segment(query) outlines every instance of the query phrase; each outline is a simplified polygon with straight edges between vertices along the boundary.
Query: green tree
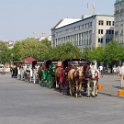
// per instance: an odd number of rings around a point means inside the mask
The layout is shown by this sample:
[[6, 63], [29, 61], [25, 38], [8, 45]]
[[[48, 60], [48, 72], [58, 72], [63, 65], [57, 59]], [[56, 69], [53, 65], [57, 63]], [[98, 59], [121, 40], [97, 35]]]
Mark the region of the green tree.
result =
[[51, 46], [51, 41], [47, 40], [49, 39], [45, 39], [41, 41], [41, 45], [43, 46], [42, 51], [42, 59], [47, 60], [52, 59], [52, 54], [53, 56], [52, 52], [53, 54], [53, 48]]
[[49, 59], [51, 51], [50, 50], [52, 49], [51, 44], [51, 42], [46, 39], [41, 41], [37, 41], [36, 39], [31, 38], [27, 38], [27, 39], [20, 41], [16, 42], [12, 51], [12, 55], [15, 57], [13, 57], [15, 62], [16, 61], [22, 60], [22, 59], [30, 56], [36, 58], [40, 60], [44, 60]]
[[117, 42], [113, 40], [113, 41], [110, 42], [106, 45], [105, 50], [105, 57], [108, 62], [108, 63], [113, 64], [116, 62], [120, 60], [123, 55], [122, 48]]
[[123, 47], [118, 44], [118, 42], [113, 40], [114, 41], [109, 42], [106, 46], [105, 49], [105, 58], [109, 65], [110, 65], [111, 71], [112, 73], [112, 69], [113, 65], [117, 64], [118, 61], [122, 59], [121, 57], [123, 56], [123, 52], [121, 51], [123, 51]]
[[18, 43], [17, 41], [11, 51], [11, 57], [13, 61], [20, 61], [23, 57], [24, 59], [24, 55], [25, 57], [23, 50], [24, 52], [23, 47], [23, 46], [22, 42], [18, 41]]
[[7, 62], [9, 62], [9, 52], [10, 52], [6, 44], [7, 43], [1, 42], [0, 43], [0, 63], [4, 63], [3, 64]]
[[47, 40], [49, 39], [45, 39], [41, 41], [42, 43], [43, 44], [49, 48], [51, 48], [51, 41]]
[[91, 48], [86, 47], [87, 48], [84, 48], [81, 56], [83, 56], [81, 57], [87, 60], [91, 61]]
[[80, 49], [76, 46], [75, 46], [71, 43], [67, 43], [59, 45], [55, 48], [57, 49], [54, 49], [55, 57], [55, 58], [63, 60], [69, 58], [80, 58], [81, 56]]
[[91, 53], [90, 51], [90, 55], [89, 55], [91, 60], [96, 60], [98, 62], [104, 62], [105, 58], [105, 51], [104, 47], [98, 47], [96, 48], [92, 48]]

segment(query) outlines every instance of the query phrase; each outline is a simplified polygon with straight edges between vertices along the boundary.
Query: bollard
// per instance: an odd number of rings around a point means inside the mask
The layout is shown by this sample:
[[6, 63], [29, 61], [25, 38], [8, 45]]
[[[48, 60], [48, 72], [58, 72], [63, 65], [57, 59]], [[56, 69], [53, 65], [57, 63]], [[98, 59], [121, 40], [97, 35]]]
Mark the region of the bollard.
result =
[[122, 89], [118, 90], [117, 95], [120, 96], [124, 96], [124, 90], [120, 90]]
[[99, 84], [97, 87], [98, 90], [103, 90], [103, 86]]

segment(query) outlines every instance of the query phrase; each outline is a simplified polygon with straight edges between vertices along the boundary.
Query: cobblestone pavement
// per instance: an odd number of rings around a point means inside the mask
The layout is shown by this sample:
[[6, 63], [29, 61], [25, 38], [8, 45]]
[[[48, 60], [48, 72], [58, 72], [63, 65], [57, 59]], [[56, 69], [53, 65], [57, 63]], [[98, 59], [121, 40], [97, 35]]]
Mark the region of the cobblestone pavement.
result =
[[[55, 91], [52, 89], [45, 88], [41, 87], [37, 84], [33, 84], [21, 81], [18, 80], [10, 77], [10, 75], [0, 75], [0, 124], [86, 124], [112, 124], [123, 123], [124, 121], [124, 99], [120, 97], [106, 96], [108, 95], [99, 94], [98, 97], [92, 98], [83, 97], [77, 98], [72, 97], [64, 95]], [[117, 89], [118, 91], [119, 81], [114, 80], [116, 81], [111, 82], [113, 79], [109, 76], [105, 76], [101, 79], [100, 80], [101, 84], [104, 84], [104, 91], [107, 91], [106, 85], [112, 86], [115, 89], [111, 92], [109, 89], [107, 93], [115, 93]]]

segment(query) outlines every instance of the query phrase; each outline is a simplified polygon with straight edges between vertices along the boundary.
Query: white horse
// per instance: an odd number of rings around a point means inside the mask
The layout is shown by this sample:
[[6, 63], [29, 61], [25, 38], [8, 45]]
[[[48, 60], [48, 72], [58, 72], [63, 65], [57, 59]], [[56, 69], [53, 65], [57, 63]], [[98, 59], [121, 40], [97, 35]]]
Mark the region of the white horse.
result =
[[97, 96], [97, 89], [99, 74], [98, 70], [94, 69], [96, 68], [91, 68], [87, 71], [90, 71], [87, 73], [90, 73], [90, 75], [89, 79], [87, 83], [87, 96], [89, 97], [91, 94], [93, 97]]

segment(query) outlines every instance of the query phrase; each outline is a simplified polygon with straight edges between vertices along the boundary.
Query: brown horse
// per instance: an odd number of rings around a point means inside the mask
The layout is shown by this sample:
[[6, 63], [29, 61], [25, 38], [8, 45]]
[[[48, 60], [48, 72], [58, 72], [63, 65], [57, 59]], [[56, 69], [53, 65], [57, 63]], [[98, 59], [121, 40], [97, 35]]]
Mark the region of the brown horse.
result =
[[76, 92], [75, 96], [77, 97], [79, 92], [79, 96], [83, 95], [81, 94], [82, 90], [82, 85], [84, 76], [83, 73], [83, 69], [84, 71], [83, 66], [81, 66], [76, 69], [71, 69], [68, 73], [69, 87], [70, 91], [70, 95], [72, 96], [72, 92], [75, 88], [76, 90]]
[[64, 71], [62, 67], [61, 66], [57, 66], [59, 67], [56, 67], [55, 72], [55, 78], [56, 84], [56, 88], [59, 88], [60, 90], [60, 84], [62, 83], [63, 79], [63, 71]]

